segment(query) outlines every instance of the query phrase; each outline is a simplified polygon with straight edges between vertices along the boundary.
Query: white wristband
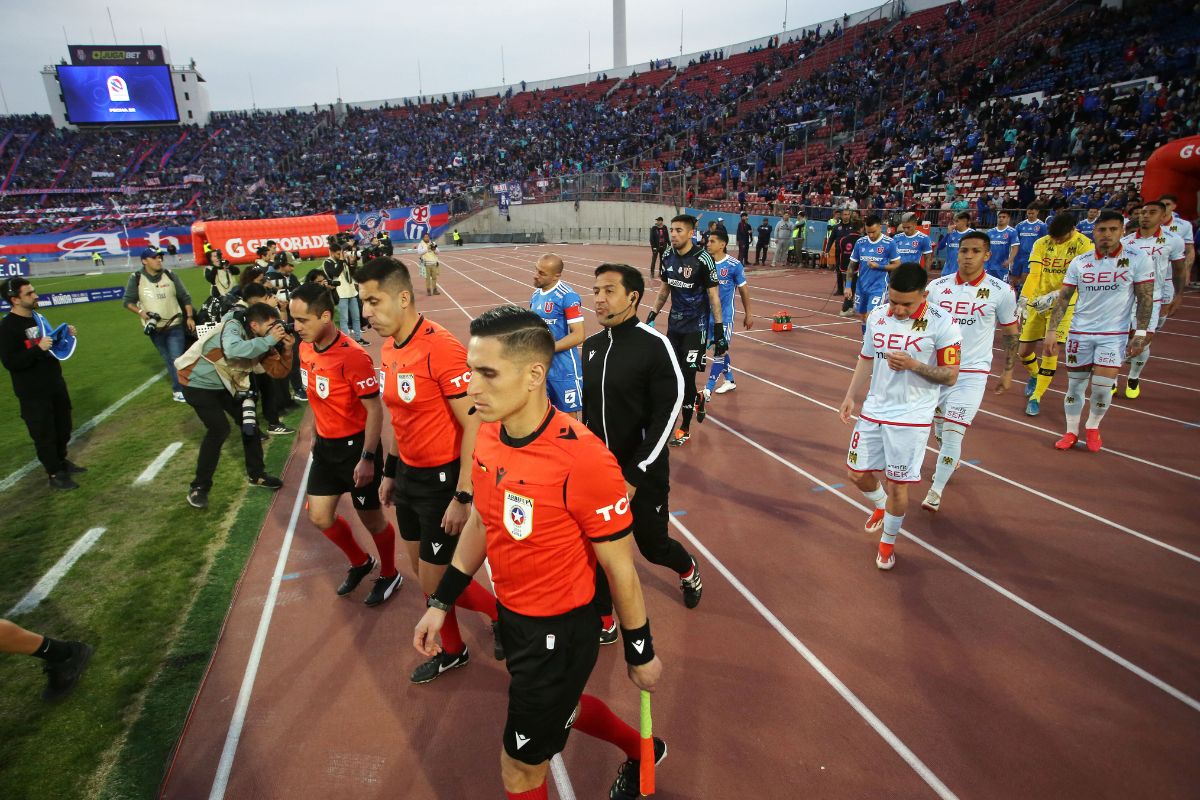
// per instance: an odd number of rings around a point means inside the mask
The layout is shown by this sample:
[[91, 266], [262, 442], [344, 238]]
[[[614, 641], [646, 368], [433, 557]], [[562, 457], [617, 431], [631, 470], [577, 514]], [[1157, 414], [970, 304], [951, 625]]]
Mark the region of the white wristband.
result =
[[1139, 337], [1141, 338], [1145, 338], [1147, 334], [1147, 330], [1143, 329], [1139, 329], [1134, 331], [1135, 338]]

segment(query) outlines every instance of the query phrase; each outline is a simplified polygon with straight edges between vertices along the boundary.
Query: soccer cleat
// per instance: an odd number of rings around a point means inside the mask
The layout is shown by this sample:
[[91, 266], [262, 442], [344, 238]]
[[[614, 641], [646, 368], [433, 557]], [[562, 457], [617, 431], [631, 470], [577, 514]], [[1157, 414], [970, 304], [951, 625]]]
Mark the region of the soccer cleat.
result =
[[77, 483], [71, 478], [67, 470], [65, 469], [49, 477], [49, 486], [54, 489], [65, 490], [70, 490], [79, 488]]
[[685, 606], [690, 609], [694, 608], [699, 604], [702, 594], [703, 586], [699, 570], [694, 557], [691, 560], [692, 564], [691, 577], [687, 578], [681, 578], [680, 582]]
[[305, 390], [302, 389], [295, 392], [294, 396], [294, 400], [301, 402], [308, 402], [309, 400], [307, 393]]
[[500, 661], [504, 661], [506, 656], [500, 634], [500, 624], [499, 620], [494, 620], [491, 625], [493, 636], [493, 644], [494, 648], [493, 653], [495, 660]]
[[[610, 800], [635, 800], [641, 796], [640, 775], [640, 761], [635, 759], [627, 759], [619, 768], [617, 776], [610, 790]], [[667, 746], [664, 740], [654, 736], [653, 741], [656, 766], [664, 760], [668, 752]]]
[[1110, 396], [1115, 396], [1117, 392], [1117, 383], [1115, 380], [1114, 383], [1110, 391]]
[[1085, 443], [1086, 449], [1090, 452], [1098, 452], [1102, 447], [1102, 440], [1098, 428], [1085, 428]]
[[723, 394], [736, 390], [736, 384], [732, 381], [727, 380], [719, 387], [715, 391], [716, 394]]
[[1025, 414], [1028, 416], [1038, 416], [1040, 413], [1040, 402], [1037, 398], [1030, 397], [1025, 408]]
[[353, 591], [370, 572], [374, 569], [376, 563], [372, 556], [368, 556], [368, 560], [365, 564], [358, 566], [351, 566], [347, 571], [346, 577], [336, 591], [337, 596], [344, 596]]
[[1139, 397], [1140, 393], [1140, 381], [1136, 379], [1129, 379], [1127, 383], [1124, 394], [1127, 399], [1135, 399]]
[[187, 499], [188, 504], [195, 508], [206, 508], [208, 504], [208, 494], [207, 490], [198, 487], [194, 487], [188, 492]]
[[864, 529], [867, 533], [873, 536], [878, 536], [882, 531], [883, 527], [884, 509], [875, 509], [865, 524]]
[[63, 459], [63, 467], [67, 473], [72, 475], [85, 473], [89, 470], [85, 467], [74, 464], [72, 461]]
[[1025, 396], [1028, 398], [1032, 396], [1036, 388], [1037, 380], [1037, 376], [1031, 376], [1028, 380], [1025, 387]]
[[283, 484], [281, 480], [273, 475], [264, 474], [255, 478], [248, 478], [249, 485], [274, 490], [281, 488]]
[[295, 433], [295, 430], [281, 423], [269, 425], [266, 429], [266, 433], [270, 435], [287, 435]]
[[932, 513], [937, 513], [940, 509], [940, 504], [941, 498], [940, 494], [931, 487], [921, 505], [922, 508]]
[[670, 442], [670, 446], [679, 447], [686, 443], [690, 437], [690, 433], [681, 429], [676, 429], [674, 436]]
[[172, 398], [175, 402], [184, 403], [187, 401], [181, 391], [174, 391], [172, 394]]
[[895, 565], [895, 560], [894, 545], [887, 545], [881, 542], [878, 548], [875, 562], [878, 569], [885, 571], [891, 570]]
[[1054, 448], [1061, 450], [1068, 450], [1074, 447], [1078, 440], [1077, 434], [1067, 432], [1063, 436], [1063, 437], [1054, 444]]
[[606, 645], [615, 643], [618, 638], [618, 627], [615, 618], [610, 626], [602, 628], [599, 637], [599, 641], [600, 645]]
[[410, 676], [411, 682], [415, 684], [423, 684], [431, 682], [446, 671], [464, 666], [469, 662], [469, 651], [464, 647], [463, 652], [456, 654], [450, 654], [443, 650], [416, 668]]
[[376, 606], [382, 603], [391, 597], [394, 592], [399, 589], [402, 584], [403, 580], [402, 576], [397, 573], [396, 575], [387, 577], [381, 576], [375, 579], [371, 590], [364, 601], [365, 605], [370, 606]]
[[710, 395], [707, 389], [698, 394], [695, 401], [696, 419], [698, 423], [702, 423], [706, 415], [706, 406]]
[[44, 700], [52, 702], [60, 699], [68, 694], [74, 688], [85, 669], [94, 651], [94, 647], [82, 642], [67, 642], [72, 651], [70, 656], [62, 662], [44, 664], [43, 671], [47, 677], [47, 685], [42, 695]]

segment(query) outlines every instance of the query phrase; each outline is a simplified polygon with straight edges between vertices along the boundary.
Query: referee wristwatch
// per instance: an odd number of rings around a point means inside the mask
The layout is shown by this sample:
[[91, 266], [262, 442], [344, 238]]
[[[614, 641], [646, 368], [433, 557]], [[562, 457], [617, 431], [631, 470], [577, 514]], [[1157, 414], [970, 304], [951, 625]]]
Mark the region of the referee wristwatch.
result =
[[462, 504], [467, 505], [471, 504], [473, 501], [473, 493], [459, 490], [453, 494], [453, 499]]
[[427, 607], [436, 609], [448, 613], [451, 609], [452, 606], [440, 600], [434, 595], [430, 595], [426, 602]]

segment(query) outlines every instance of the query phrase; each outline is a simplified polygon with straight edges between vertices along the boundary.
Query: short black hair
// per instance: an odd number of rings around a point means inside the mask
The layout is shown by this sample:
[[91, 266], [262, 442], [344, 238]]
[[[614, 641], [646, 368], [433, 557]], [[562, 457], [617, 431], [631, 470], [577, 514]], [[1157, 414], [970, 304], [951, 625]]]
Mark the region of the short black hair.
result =
[[963, 235], [960, 241], [960, 248], [962, 242], [973, 239], [981, 240], [984, 243], [985, 249], [990, 249], [990, 239], [986, 233], [977, 230], [973, 230]]
[[493, 337], [501, 339], [503, 356], [510, 358], [521, 356], [549, 367], [554, 355], [554, 339], [543, 319], [531, 310], [514, 305], [504, 305], [492, 309], [473, 319], [470, 324], [470, 336], [485, 338]]
[[1124, 215], [1118, 211], [1112, 210], [1103, 210], [1095, 221], [1097, 225], [1102, 223], [1115, 221], [1121, 224], [1122, 228], [1124, 227], [1125, 221]]
[[1166, 201], [1168, 200], [1177, 204], [1178, 204], [1178, 199], [1177, 195], [1169, 193], [1160, 194], [1159, 201]]
[[280, 320], [280, 312], [274, 307], [265, 303], [257, 302], [249, 305], [245, 313], [245, 319], [246, 323], [255, 322], [266, 322], [272, 320]]
[[694, 230], [698, 224], [698, 220], [695, 216], [688, 214], [680, 214], [672, 218], [671, 222], [674, 223], [679, 222]]
[[882, 219], [877, 215], [872, 214], [864, 219], [864, 226], [868, 227], [874, 225], [882, 225]]
[[971, 220], [971, 216], [969, 212], [962, 211], [955, 214], [954, 219], [957, 220], [961, 219], [965, 220], [969, 223]]
[[708, 234], [709, 238], [716, 238], [721, 241], [727, 246], [729, 241], [729, 237], [727, 232], [717, 229]]
[[901, 263], [891, 274], [889, 278], [889, 287], [895, 291], [904, 293], [924, 290], [928, 277], [925, 270], [918, 262]]
[[644, 278], [640, 270], [629, 265], [616, 263], [603, 263], [595, 269], [594, 274], [597, 277], [605, 273], [616, 273], [620, 275], [621, 283], [627, 293], [637, 293], [639, 302], [645, 295], [645, 285]]
[[397, 294], [402, 291], [414, 292], [410, 273], [408, 268], [400, 259], [393, 256], [383, 256], [371, 260], [359, 269], [355, 279], [360, 285], [372, 281], [378, 282], [382, 288], [393, 294]]
[[263, 245], [257, 248], [255, 252], [260, 257], [265, 256], [269, 250], [269, 246]]
[[266, 243], [266, 247], [269, 248], [274, 246], [277, 247], [278, 245], [276, 241], [274, 240], [268, 240]]
[[3, 282], [1, 292], [4, 300], [10, 300], [19, 296], [24, 286], [30, 285], [30, 281], [24, 277], [16, 276], [8, 279]]
[[1062, 212], [1055, 215], [1049, 222], [1048, 231], [1049, 235], [1055, 238], [1061, 238], [1069, 234], [1075, 228], [1077, 220], [1074, 215], [1068, 212]]
[[291, 294], [292, 299], [303, 301], [313, 316], [319, 317], [323, 313], [328, 312], [332, 315], [336, 306], [332, 291], [329, 287], [311, 282], [307, 282]]
[[1143, 208], [1147, 206], [1155, 206], [1159, 208], [1165, 212], [1166, 208], [1165, 204], [1160, 201], [1154, 200], [1150, 200], [1135, 207], [1139, 208]]
[[304, 283], [309, 284], [315, 283], [319, 278], [325, 278], [328, 282], [328, 276], [320, 267], [309, 271], [305, 276]]
[[267, 286], [254, 282], [250, 282], [241, 289], [241, 298], [248, 303], [253, 300], [258, 300], [272, 294]]

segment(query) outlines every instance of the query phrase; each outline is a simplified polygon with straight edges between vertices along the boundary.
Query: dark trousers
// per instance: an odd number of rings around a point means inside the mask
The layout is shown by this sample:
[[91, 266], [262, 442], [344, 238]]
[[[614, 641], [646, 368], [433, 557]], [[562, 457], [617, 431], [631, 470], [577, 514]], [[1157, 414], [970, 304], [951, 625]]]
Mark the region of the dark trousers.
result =
[[[668, 491], [642, 487], [636, 492], [630, 506], [633, 522], [633, 535], [639, 550], [649, 563], [669, 568], [679, 575], [691, 570], [692, 560], [690, 554], [679, 542], [671, 538], [668, 532]], [[598, 566], [596, 572], [596, 591], [594, 603], [598, 612], [603, 616], [612, 615], [612, 598], [606, 575], [602, 567]]]
[[263, 419], [268, 425], [280, 425], [280, 409], [284, 399], [280, 393], [286, 393], [286, 389], [281, 389], [277, 380], [263, 373], [257, 373], [252, 376], [253, 385], [259, 396], [259, 406], [261, 410]]
[[758, 265], [764, 263], [767, 257], [769, 246], [769, 240], [765, 241], [761, 240], [760, 239], [755, 249], [755, 264]]
[[71, 402], [65, 383], [61, 381], [58, 386], [47, 391], [40, 391], [29, 397], [20, 396], [20, 412], [34, 445], [37, 458], [50, 476], [63, 470], [72, 429]]
[[839, 267], [835, 267], [836, 281], [836, 294], [844, 294], [845, 288], [845, 271]]
[[[183, 389], [185, 398], [206, 428], [206, 433], [200, 445], [195, 478], [190, 486], [208, 491], [211, 487], [223, 444], [230, 434], [229, 417], [240, 427], [240, 406], [231, 393], [225, 390], [197, 389], [186, 385]], [[262, 476], [265, 471], [262, 443], [256, 430], [253, 436], [242, 435], [247, 476], [253, 479]]]
[[661, 261], [662, 251], [657, 248], [652, 246], [652, 258], [650, 266], [650, 277], [653, 278], [655, 274], [655, 266], [658, 265], [661, 272], [662, 263]]
[[743, 265], [747, 263], [749, 255], [749, 249], [750, 245], [748, 241], [738, 243], [738, 259]]

